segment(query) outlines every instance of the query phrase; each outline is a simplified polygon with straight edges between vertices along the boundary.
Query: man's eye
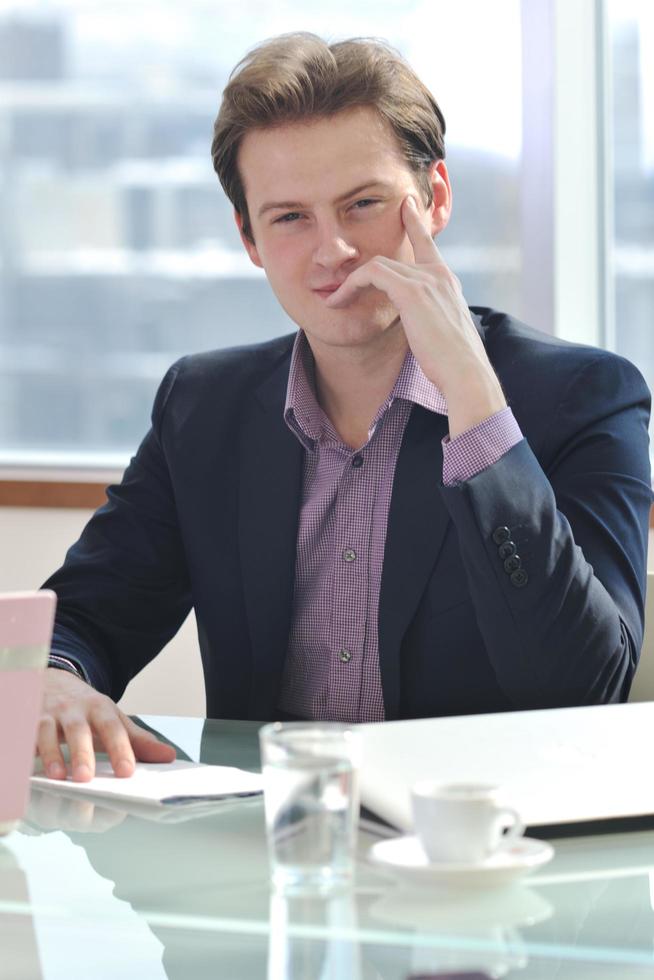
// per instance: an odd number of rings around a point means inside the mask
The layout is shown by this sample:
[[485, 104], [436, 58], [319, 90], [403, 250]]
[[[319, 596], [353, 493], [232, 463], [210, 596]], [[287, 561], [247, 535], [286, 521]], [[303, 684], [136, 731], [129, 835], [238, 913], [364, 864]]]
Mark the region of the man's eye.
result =
[[280, 216], [273, 221], [274, 224], [279, 223], [291, 223], [297, 220], [301, 215], [297, 212], [290, 212]]
[[378, 203], [376, 199], [367, 198], [356, 201], [353, 206], [356, 209], [363, 209], [375, 204]]

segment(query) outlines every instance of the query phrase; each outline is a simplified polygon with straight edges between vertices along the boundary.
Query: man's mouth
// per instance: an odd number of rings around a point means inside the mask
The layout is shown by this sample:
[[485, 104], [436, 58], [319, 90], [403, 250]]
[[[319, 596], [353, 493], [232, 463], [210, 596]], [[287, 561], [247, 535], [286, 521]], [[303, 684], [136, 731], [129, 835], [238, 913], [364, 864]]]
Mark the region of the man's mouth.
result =
[[312, 291], [323, 298], [327, 298], [339, 289], [342, 283], [333, 283], [331, 284], [327, 284], [318, 288], [313, 288]]

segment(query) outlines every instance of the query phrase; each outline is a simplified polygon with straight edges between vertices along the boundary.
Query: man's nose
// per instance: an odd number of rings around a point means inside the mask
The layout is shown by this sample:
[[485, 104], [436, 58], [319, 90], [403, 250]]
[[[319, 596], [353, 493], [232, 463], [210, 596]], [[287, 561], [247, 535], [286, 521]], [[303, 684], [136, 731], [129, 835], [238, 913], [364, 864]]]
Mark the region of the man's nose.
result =
[[332, 269], [336, 268], [344, 263], [357, 258], [359, 254], [358, 249], [350, 237], [346, 235], [339, 224], [333, 223], [318, 229], [318, 238], [313, 258], [316, 264]]

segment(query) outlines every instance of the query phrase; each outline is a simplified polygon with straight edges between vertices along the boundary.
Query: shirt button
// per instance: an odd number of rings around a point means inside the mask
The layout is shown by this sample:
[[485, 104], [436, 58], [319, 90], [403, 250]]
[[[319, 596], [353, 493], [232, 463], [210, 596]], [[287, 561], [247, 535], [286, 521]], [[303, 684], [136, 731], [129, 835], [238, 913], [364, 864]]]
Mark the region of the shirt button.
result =
[[347, 649], [342, 649], [338, 651], [338, 659], [343, 663], [348, 663], [352, 657], [352, 653]]
[[360, 468], [363, 464], [363, 459], [362, 455], [358, 454], [352, 458], [351, 464], [352, 468]]
[[352, 562], [356, 560], [357, 556], [356, 552], [352, 549], [344, 549], [343, 555], [343, 559], [347, 562]]

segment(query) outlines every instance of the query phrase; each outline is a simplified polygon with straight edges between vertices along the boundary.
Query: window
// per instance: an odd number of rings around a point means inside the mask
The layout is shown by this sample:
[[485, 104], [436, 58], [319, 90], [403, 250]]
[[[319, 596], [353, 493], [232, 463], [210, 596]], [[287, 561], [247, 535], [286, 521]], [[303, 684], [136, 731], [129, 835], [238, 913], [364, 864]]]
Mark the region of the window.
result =
[[636, 363], [643, 372], [650, 388], [654, 388], [654, 27], [654, 6], [647, 0], [610, 0], [607, 4], [610, 92], [610, 118], [609, 143], [613, 166], [609, 204], [611, 218], [608, 238], [611, 302], [607, 344]]
[[212, 124], [228, 72], [249, 47], [267, 36], [301, 28], [332, 38], [333, 24], [339, 24], [338, 37], [376, 34], [398, 47], [435, 93], [448, 121], [447, 147], [455, 201], [453, 222], [441, 239], [444, 256], [462, 280], [467, 300], [528, 316], [521, 285], [523, 245], [521, 183], [522, 105], [520, 0], [385, 0], [335, 1], [326, 8], [293, 0], [282, 8], [249, 0], [114, 2], [87, 0], [8, 0], [0, 17], [0, 462], [123, 465], [146, 430], [154, 391], [169, 364], [184, 353], [264, 339], [293, 329], [273, 297], [263, 275], [250, 264], [235, 231], [231, 211], [212, 169], [209, 151]]

